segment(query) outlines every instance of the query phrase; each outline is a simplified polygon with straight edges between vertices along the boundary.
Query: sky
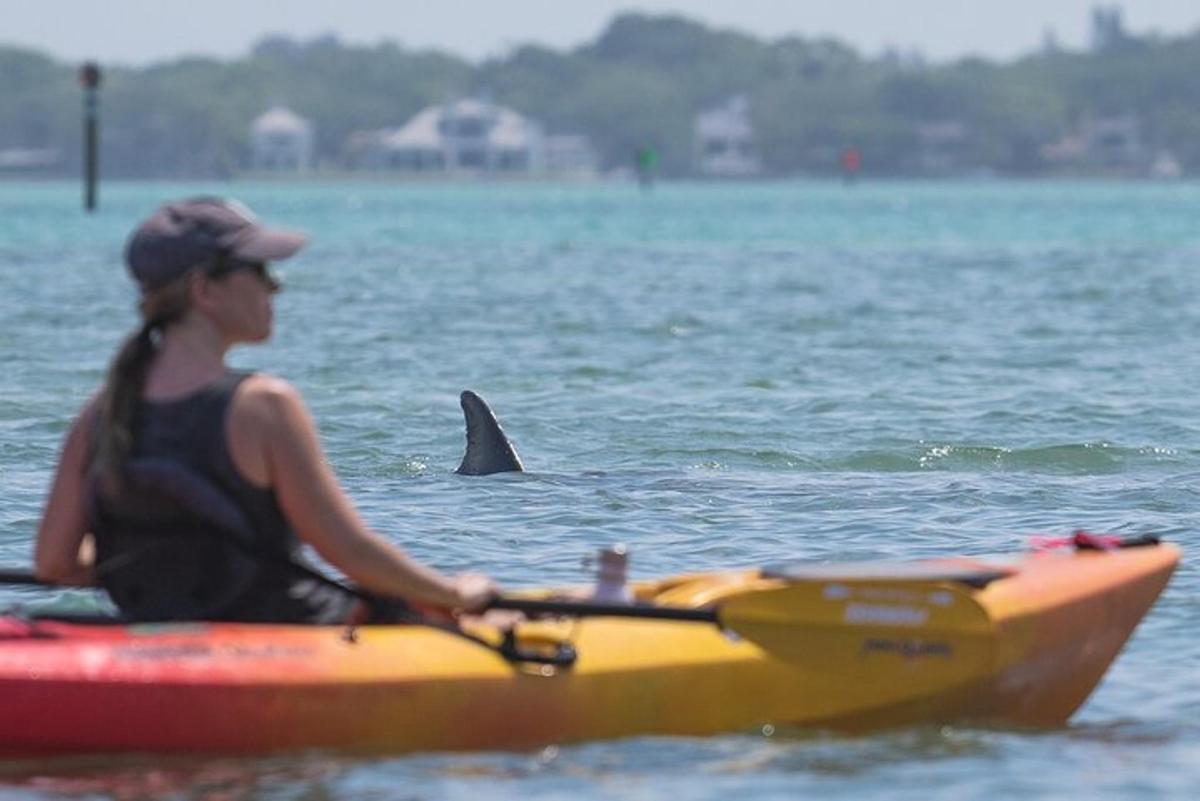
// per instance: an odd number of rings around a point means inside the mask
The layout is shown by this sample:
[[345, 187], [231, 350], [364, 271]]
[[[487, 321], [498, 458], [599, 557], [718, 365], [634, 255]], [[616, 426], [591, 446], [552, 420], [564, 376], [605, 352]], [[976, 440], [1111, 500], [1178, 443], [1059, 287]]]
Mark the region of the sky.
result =
[[[345, 43], [374, 44], [387, 38], [414, 49], [434, 48], [454, 53], [474, 61], [506, 53], [519, 44], [535, 43], [566, 50], [595, 38], [617, 12], [679, 13], [714, 27], [732, 28], [771, 40], [789, 35], [836, 37], [871, 55], [890, 47], [919, 50], [938, 62], [971, 54], [1006, 60], [1039, 47], [1049, 28], [1063, 47], [1081, 48], [1087, 44], [1092, 0], [0, 0], [0, 44], [29, 47], [70, 62], [93, 58], [108, 64], [142, 65], [192, 54], [228, 58], [244, 55], [263, 35], [280, 33], [304, 40], [332, 32]], [[1200, 0], [1127, 0], [1122, 4], [1127, 29], [1135, 33], [1185, 34], [1200, 29]], [[1102, 5], [1116, 5], [1118, 0], [1103, 0]]]

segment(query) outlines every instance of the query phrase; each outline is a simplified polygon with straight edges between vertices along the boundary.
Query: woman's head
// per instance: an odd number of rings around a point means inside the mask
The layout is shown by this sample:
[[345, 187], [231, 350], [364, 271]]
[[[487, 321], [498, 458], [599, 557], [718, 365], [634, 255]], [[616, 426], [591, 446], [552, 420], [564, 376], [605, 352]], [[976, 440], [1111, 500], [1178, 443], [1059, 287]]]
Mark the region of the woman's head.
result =
[[129, 271], [141, 289], [143, 318], [148, 323], [161, 329], [193, 309], [207, 317], [227, 342], [260, 341], [270, 335], [271, 313], [269, 296], [280, 287], [267, 270], [267, 262], [290, 257], [304, 245], [305, 237], [300, 233], [265, 228], [240, 202], [202, 196], [164, 205], [134, 230], [127, 243], [126, 260]]
[[191, 315], [201, 315], [226, 344], [262, 341], [270, 335], [272, 318], [270, 297], [280, 286], [268, 271], [266, 262], [291, 257], [307, 241], [301, 233], [264, 228], [248, 209], [235, 201], [203, 197], [164, 205], [134, 230], [126, 246], [126, 264], [141, 291], [142, 327], [124, 343], [113, 360], [101, 398], [101, 418], [92, 466], [111, 491], [119, 487], [121, 467], [132, 450], [136, 411], [163, 330]]

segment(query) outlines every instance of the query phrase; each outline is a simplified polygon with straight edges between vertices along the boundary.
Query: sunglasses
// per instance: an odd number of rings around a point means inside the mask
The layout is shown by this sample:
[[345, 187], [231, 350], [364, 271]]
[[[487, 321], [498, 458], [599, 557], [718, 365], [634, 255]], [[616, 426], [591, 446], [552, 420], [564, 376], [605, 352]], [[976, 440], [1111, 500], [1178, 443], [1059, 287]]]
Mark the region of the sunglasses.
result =
[[277, 292], [283, 287], [278, 279], [271, 273], [265, 262], [247, 261], [223, 254], [217, 258], [205, 272], [208, 277], [217, 280], [224, 278], [236, 272], [247, 271], [251, 273], [272, 292]]

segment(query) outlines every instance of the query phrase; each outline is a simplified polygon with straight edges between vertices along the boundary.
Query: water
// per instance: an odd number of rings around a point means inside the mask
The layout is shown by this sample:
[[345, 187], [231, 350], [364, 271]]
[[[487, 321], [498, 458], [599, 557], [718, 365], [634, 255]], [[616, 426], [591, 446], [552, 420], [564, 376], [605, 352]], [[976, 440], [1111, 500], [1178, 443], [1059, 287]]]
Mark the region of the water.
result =
[[[1200, 186], [1115, 184], [803, 184], [659, 187], [647, 196], [628, 186], [312, 184], [108, 185], [97, 216], [83, 216], [74, 184], [0, 184], [0, 564], [25, 565], [59, 440], [133, 320], [134, 295], [119, 263], [124, 235], [160, 200], [203, 191], [237, 195], [269, 220], [310, 231], [313, 245], [285, 267], [274, 342], [236, 353], [237, 365], [272, 370], [299, 385], [319, 422], [331, 460], [371, 524], [415, 554], [445, 569], [485, 568], [507, 586], [580, 582], [580, 557], [606, 544], [629, 543], [634, 577], [781, 561], [987, 553], [1023, 548], [1030, 533], [1067, 533], [1077, 527], [1123, 534], [1157, 533], [1183, 546], [1186, 560], [1168, 590], [1088, 704], [1064, 729], [1038, 733], [949, 727], [848, 738], [819, 733], [740, 733], [704, 739], [657, 738], [550, 748], [542, 752], [359, 758], [323, 754], [256, 760], [112, 760], [0, 766], [0, 797], [477, 798], [759, 798], [1154, 797], [1185, 797], [1200, 783], [1200, 689], [1194, 679], [1200, 606], [1195, 527], [1200, 501], [1200, 302]], [[491, 401], [531, 472], [474, 479], [453, 475], [464, 445], [456, 394], [468, 387]], [[45, 592], [0, 588], [0, 604], [45, 598]]]

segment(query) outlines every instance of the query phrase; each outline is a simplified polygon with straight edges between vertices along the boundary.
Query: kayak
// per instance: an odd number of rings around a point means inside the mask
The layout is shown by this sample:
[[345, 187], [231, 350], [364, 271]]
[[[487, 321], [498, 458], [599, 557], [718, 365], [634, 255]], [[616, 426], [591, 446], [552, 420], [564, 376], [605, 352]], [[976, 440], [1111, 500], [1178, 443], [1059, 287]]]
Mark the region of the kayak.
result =
[[[553, 616], [519, 622], [509, 634], [480, 622], [449, 625], [312, 626], [216, 623], [124, 624], [12, 615], [0, 617], [0, 705], [9, 724], [0, 728], [0, 757], [127, 752], [260, 754], [310, 748], [393, 752], [480, 749], [524, 749], [583, 740], [648, 735], [692, 735], [798, 727], [853, 731], [920, 723], [963, 722], [1022, 727], [1061, 726], [1085, 700], [1167, 583], [1180, 555], [1172, 545], [1148, 544], [1143, 547], [1039, 552], [994, 559], [960, 558], [897, 563], [814, 565], [697, 574], [632, 583], [633, 609], [651, 617]], [[573, 596], [567, 590], [520, 593], [532, 603]], [[682, 619], [657, 619], [658, 611], [677, 611]]]

